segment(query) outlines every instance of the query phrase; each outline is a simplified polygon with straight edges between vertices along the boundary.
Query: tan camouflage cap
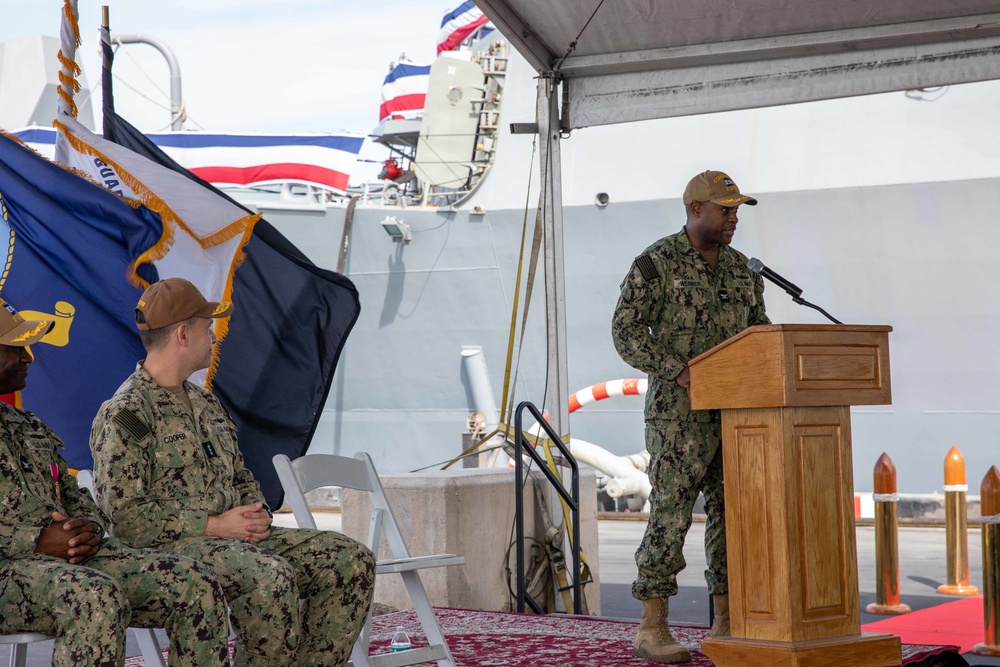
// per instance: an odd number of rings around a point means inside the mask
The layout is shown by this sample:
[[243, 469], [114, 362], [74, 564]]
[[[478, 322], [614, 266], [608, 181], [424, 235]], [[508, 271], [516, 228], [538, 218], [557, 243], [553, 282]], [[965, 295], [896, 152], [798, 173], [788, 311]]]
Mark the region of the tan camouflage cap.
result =
[[24, 320], [12, 306], [2, 299], [0, 300], [0, 344], [8, 346], [19, 347], [29, 346], [40, 339], [55, 326], [54, 320]]
[[728, 175], [723, 172], [709, 170], [699, 174], [690, 180], [683, 194], [683, 202], [685, 206], [695, 201], [710, 201], [724, 207], [734, 207], [742, 204], [757, 205], [757, 199], [740, 193], [739, 188]]
[[162, 328], [193, 317], [216, 318], [229, 316], [234, 308], [230, 302], [209, 302], [192, 283], [182, 278], [174, 277], [158, 281], [149, 286], [139, 300], [135, 310], [136, 323], [139, 330], [150, 330]]

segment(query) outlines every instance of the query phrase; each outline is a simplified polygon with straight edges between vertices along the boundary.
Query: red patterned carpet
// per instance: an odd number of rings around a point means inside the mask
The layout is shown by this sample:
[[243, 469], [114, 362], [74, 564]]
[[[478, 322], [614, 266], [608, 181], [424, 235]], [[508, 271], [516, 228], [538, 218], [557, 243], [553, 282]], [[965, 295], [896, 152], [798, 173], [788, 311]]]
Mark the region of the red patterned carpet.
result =
[[[538, 616], [534, 615], [439, 608], [435, 612], [459, 667], [648, 667], [653, 664], [632, 656], [631, 647], [638, 623], [631, 621], [559, 615]], [[386, 652], [392, 635], [397, 627], [402, 626], [408, 633], [415, 648], [427, 644], [413, 609], [373, 617], [372, 653]], [[692, 667], [711, 667], [712, 662], [698, 650], [700, 642], [707, 634], [708, 628], [676, 625], [673, 629], [677, 639], [692, 651]], [[903, 665], [918, 665], [933, 656], [955, 651], [956, 647], [944, 646], [903, 645]], [[141, 658], [130, 658], [125, 664], [130, 667], [145, 665]]]
[[[631, 649], [638, 622], [559, 615], [538, 616], [534, 615], [438, 608], [435, 612], [459, 667], [538, 667], [542, 665], [564, 667], [648, 667], [655, 664], [633, 657]], [[408, 610], [374, 617], [372, 651], [377, 652], [387, 651], [390, 639], [397, 626], [402, 626], [410, 636], [414, 646], [427, 645], [414, 612]], [[694, 667], [710, 667], [713, 663], [699, 651], [700, 641], [707, 636], [708, 628], [688, 626], [673, 626], [674, 634], [692, 653]], [[958, 647], [903, 645], [903, 665], [917, 665], [933, 656], [954, 651]]]

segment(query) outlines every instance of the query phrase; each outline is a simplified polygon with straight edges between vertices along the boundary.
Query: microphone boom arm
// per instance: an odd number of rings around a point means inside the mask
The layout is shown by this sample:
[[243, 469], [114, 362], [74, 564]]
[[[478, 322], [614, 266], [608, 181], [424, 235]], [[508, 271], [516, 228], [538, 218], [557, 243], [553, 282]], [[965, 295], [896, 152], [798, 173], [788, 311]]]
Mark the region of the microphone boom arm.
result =
[[746, 266], [753, 273], [763, 277], [784, 290], [791, 296], [794, 303], [812, 308], [816, 310], [822, 314], [835, 324], [842, 324], [842, 323], [820, 307], [807, 301], [801, 297], [802, 289], [775, 273], [767, 267], [758, 258], [751, 258]]
[[793, 297], [792, 301], [797, 304], [806, 306], [815, 309], [835, 324], [844, 324], [835, 318], [822, 308], [816, 305], [811, 303], [800, 297]]

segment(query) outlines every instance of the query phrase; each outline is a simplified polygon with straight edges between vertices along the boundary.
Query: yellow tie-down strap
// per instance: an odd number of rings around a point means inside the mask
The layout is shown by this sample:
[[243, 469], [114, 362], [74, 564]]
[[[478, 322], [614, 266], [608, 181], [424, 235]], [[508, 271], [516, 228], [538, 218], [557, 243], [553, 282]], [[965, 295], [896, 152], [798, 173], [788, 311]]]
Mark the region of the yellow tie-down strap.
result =
[[[557, 480], [562, 484], [562, 479], [552, 453], [552, 441], [548, 438], [539, 437], [531, 441], [534, 446], [541, 444], [544, 452], [547, 465]], [[567, 528], [566, 533], [572, 550], [576, 546], [572, 542], [572, 531], [567, 529], [571, 524], [571, 511], [565, 499], [560, 494], [559, 498], [563, 513], [564, 524]], [[580, 554], [581, 571], [579, 575], [581, 584], [592, 581], [592, 575], [581, 545]], [[563, 443], [568, 445], [571, 436], [567, 434], [561, 437]], [[564, 586], [568, 587], [567, 582], [559, 582]], [[568, 590], [564, 595], [568, 596]], [[572, 607], [568, 606], [567, 611]]]
[[[503, 434], [509, 441], [513, 441], [515, 433], [514, 427], [501, 421], [495, 429], [448, 462], [442, 469], [446, 469], [466, 456], [474, 452], [481, 446], [499, 434]], [[549, 438], [536, 435], [527, 431], [523, 431], [523, 435], [533, 447], [541, 444], [544, 453], [547, 466], [556, 478], [562, 484], [562, 479], [552, 453], [552, 443]], [[592, 582], [592, 575], [585, 554], [581, 548], [580, 554], [581, 568], [581, 584]], [[567, 527], [571, 525], [571, 511], [566, 501], [560, 495], [559, 499], [562, 507], [564, 523]], [[568, 596], [568, 583], [560, 580], [559, 584], [564, 596]], [[570, 441], [570, 435], [566, 434], [560, 438], [564, 444], [568, 445]], [[572, 531], [568, 530], [566, 532], [571, 548], [576, 547], [572, 543]], [[573, 608], [570, 600], [570, 605], [567, 609]]]

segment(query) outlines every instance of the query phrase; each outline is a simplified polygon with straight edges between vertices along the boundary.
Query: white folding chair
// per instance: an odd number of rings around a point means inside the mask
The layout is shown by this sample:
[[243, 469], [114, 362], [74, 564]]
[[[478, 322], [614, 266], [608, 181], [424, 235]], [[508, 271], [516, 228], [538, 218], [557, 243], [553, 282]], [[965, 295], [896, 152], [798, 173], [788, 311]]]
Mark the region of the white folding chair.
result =
[[355, 667], [395, 667], [436, 661], [439, 667], [454, 667], [454, 660], [434, 615], [431, 604], [417, 572], [422, 569], [465, 564], [464, 557], [452, 554], [411, 557], [373, 463], [367, 453], [361, 452], [353, 458], [323, 454], [307, 455], [292, 461], [285, 455], [276, 455], [272, 460], [298, 526], [306, 528], [316, 527], [304, 493], [320, 487], [345, 487], [368, 492], [373, 506], [367, 546], [378, 555], [381, 536], [385, 536], [392, 558], [377, 561], [376, 575], [397, 573], [401, 576], [430, 646], [394, 654], [368, 655], [371, 636], [371, 607], [360, 636], [352, 650], [351, 660]]
[[[167, 667], [161, 648], [155, 634], [151, 628], [128, 628], [133, 632], [147, 667]], [[78, 486], [88, 491], [96, 503], [96, 491], [95, 491], [92, 471], [84, 469], [79, 471], [76, 476]]]
[[0, 634], [0, 645], [7, 644], [11, 645], [9, 667], [25, 667], [26, 663], [27, 648], [27, 644], [43, 641], [51, 640], [53, 637], [40, 633], [28, 632], [27, 633], [5, 634]]

